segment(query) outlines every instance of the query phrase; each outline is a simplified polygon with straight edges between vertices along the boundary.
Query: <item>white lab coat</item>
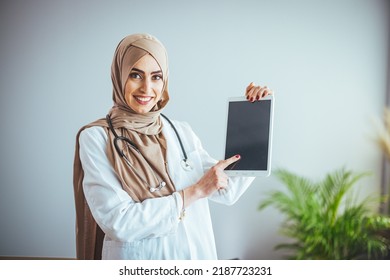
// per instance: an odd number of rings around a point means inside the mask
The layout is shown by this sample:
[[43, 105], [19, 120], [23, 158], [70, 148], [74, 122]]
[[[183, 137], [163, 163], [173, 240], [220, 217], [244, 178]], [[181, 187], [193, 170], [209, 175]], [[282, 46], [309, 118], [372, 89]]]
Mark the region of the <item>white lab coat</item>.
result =
[[[200, 199], [189, 206], [186, 210], [186, 214], [184, 220], [179, 220], [183, 202], [180, 194], [176, 192], [171, 195], [160, 198], [148, 199], [140, 203], [135, 203], [123, 189], [106, 155], [106, 148], [107, 136], [102, 127], [92, 127], [84, 130], [80, 135], [79, 141], [80, 147], [80, 157], [84, 172], [83, 187], [86, 199], [94, 218], [105, 234], [102, 255], [102, 259], [217, 259], [216, 249], [209, 208], [208, 199], [221, 203], [229, 205], [237, 201], [249, 186], [254, 178], [244, 178], [234, 177], [230, 178], [228, 188], [217, 192], [207, 199]], [[163, 132], [166, 138], [168, 171], [177, 191], [181, 190], [197, 182], [205, 172], [217, 162], [203, 148], [198, 138], [187, 123], [175, 121], [173, 122], [181, 138], [189, 159], [192, 161], [194, 167], [193, 171], [185, 171], [181, 166], [180, 162], [183, 157], [178, 140], [172, 128], [167, 121], [163, 119]]]

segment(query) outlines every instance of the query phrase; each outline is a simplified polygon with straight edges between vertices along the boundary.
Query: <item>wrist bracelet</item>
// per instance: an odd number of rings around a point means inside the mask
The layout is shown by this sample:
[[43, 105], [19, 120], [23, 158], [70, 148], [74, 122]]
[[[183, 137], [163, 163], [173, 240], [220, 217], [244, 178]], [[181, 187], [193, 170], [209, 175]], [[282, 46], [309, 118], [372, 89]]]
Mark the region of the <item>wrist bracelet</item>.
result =
[[182, 220], [184, 219], [185, 215], [185, 209], [184, 204], [185, 206], [185, 201], [184, 190], [181, 190], [182, 194], [182, 199], [183, 203], [181, 212], [179, 218], [179, 220], [183, 221]]

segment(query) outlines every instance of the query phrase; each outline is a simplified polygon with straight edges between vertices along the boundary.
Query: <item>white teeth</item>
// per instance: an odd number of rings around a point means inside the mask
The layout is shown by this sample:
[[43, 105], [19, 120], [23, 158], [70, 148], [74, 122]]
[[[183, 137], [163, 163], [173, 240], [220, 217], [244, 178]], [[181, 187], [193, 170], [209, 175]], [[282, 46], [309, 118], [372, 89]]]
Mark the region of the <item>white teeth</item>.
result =
[[153, 98], [151, 97], [135, 97], [136, 99], [142, 101], [143, 102], [147, 102], [151, 100]]

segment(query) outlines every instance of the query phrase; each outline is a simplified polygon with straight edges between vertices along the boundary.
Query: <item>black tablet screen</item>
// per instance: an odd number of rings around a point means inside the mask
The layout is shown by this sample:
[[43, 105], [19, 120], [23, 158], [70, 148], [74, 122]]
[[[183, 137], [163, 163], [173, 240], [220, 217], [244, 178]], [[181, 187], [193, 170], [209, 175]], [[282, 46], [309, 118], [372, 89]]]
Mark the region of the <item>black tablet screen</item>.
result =
[[271, 100], [263, 100], [252, 103], [247, 101], [230, 101], [228, 108], [228, 117], [227, 132], [225, 154], [225, 159], [237, 154], [241, 155], [241, 159], [237, 162], [225, 169], [230, 170], [267, 170], [269, 144]]

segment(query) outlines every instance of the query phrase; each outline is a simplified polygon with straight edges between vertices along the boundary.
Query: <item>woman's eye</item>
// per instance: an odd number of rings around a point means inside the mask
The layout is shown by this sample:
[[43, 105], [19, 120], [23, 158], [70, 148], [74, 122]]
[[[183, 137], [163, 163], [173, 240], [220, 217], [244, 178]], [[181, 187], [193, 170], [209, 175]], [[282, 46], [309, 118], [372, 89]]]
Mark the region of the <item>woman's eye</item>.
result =
[[133, 72], [132, 74], [131, 72], [129, 76], [132, 78], [136, 79], [140, 79], [141, 78], [140, 74]]
[[155, 80], [162, 80], [162, 75], [154, 75], [153, 78]]

